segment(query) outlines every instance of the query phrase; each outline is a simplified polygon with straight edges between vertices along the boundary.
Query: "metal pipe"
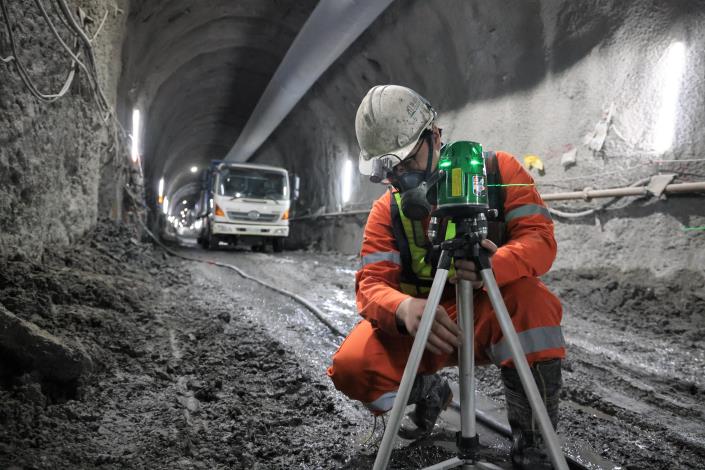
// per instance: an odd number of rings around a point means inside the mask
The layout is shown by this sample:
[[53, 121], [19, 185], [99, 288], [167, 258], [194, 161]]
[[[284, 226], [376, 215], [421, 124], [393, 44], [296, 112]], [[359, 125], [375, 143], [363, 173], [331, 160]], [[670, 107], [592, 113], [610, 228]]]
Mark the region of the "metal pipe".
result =
[[[632, 196], [641, 196], [650, 194], [646, 186], [645, 187], [618, 188], [599, 190], [592, 190], [588, 189], [581, 191], [558, 193], [553, 193], [541, 195], [544, 201], [551, 201], [577, 199], [583, 199], [587, 200], [595, 198], [621, 197]], [[696, 182], [694, 183], [686, 183], [670, 184], [665, 187], [664, 193], [670, 194], [696, 192], [705, 191], [705, 182]]]
[[[551, 201], [575, 199], [589, 200], [590, 199], [615, 197], [636, 196], [644, 196], [650, 194], [646, 187], [627, 187], [625, 188], [616, 188], [601, 190], [588, 190], [571, 192], [542, 194], [541, 196], [544, 201]], [[669, 194], [679, 194], [701, 192], [705, 192], [705, 182], [690, 182], [686, 183], [670, 184], [665, 187], [664, 193]], [[349, 216], [364, 215], [369, 213], [371, 209], [359, 209], [361, 210], [342, 211], [308, 215], [292, 218], [291, 221], [331, 217]]]
[[699, 192], [705, 191], [705, 182], [691, 182], [687, 183], [673, 184], [666, 186], [665, 192], [674, 194], [678, 193], [682, 193]]
[[296, 221], [301, 220], [321, 218], [332, 217], [344, 216], [359, 215], [365, 215], [370, 213], [370, 209], [364, 209], [360, 210], [342, 211], [333, 212], [318, 214], [306, 215], [290, 219], [290, 221]]
[[463, 438], [472, 438], [477, 434], [476, 430], [475, 411], [476, 407], [475, 398], [475, 368], [474, 346], [475, 342], [474, 331], [474, 315], [473, 292], [470, 280], [460, 280], [456, 287], [456, 301], [459, 325], [463, 335], [462, 346], [458, 349], [459, 369], [459, 385], [461, 412], [461, 433]]
[[327, 69], [392, 2], [392, 0], [321, 0], [312, 13], [293, 42], [258, 102], [253, 112], [234, 145], [225, 157], [226, 161], [246, 162], [282, 121], [315, 82]]

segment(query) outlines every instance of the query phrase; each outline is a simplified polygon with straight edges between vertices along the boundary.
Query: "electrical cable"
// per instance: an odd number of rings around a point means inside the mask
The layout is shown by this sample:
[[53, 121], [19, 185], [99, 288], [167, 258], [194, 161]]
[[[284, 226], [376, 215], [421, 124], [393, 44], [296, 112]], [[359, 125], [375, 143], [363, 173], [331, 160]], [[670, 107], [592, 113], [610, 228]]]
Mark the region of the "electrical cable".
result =
[[33, 82], [29, 74], [22, 63], [18, 58], [19, 57], [12, 30], [12, 25], [5, 0], [0, 0], [0, 11], [2, 11], [3, 17], [7, 28], [10, 46], [15, 65], [21, 80], [32, 95], [41, 101], [48, 103], [54, 102], [66, 94], [70, 87], [75, 75], [75, 69], [73, 65], [59, 93], [53, 94], [45, 94], [40, 91]]
[[89, 73], [87, 68], [85, 64], [79, 59], [77, 54], [68, 46], [58, 32], [53, 23], [42, 3], [41, 0], [34, 0], [34, 1], [51, 30], [54, 35], [58, 41], [71, 57], [74, 63], [78, 64], [87, 73]]
[[93, 43], [101, 31], [104, 26], [105, 23], [108, 15], [108, 11], [107, 9], [100, 24], [96, 31], [91, 39], [91, 43]]
[[88, 62], [93, 72], [95, 83], [95, 88], [105, 108], [112, 114], [114, 114], [103, 92], [98, 79], [95, 57], [90, 39], [76, 21], [65, 2], [65, 0], [56, 0], [61, 10], [71, 26], [83, 42], [85, 49], [86, 47]]
[[[74, 31], [83, 42], [84, 47], [87, 52], [88, 66], [84, 65], [83, 69], [88, 73], [91, 84], [91, 91], [101, 114], [104, 110], [108, 115], [102, 117], [105, 123], [112, 119], [112, 132], [113, 147], [114, 151], [108, 160], [100, 164], [102, 168], [114, 160], [115, 156], [119, 155], [120, 151], [120, 136], [125, 138], [129, 135], [117, 118], [116, 114], [103, 92], [100, 83], [95, 63], [95, 56], [93, 51], [92, 42], [74, 18], [64, 0], [58, 0], [53, 4], [60, 14], [58, 15], [69, 29]], [[94, 37], [94, 40], [102, 28], [107, 17], [107, 11]]]
[[92, 91], [100, 97], [95, 97], [96, 101], [101, 100], [103, 105], [102, 107], [107, 111], [108, 115], [103, 117], [104, 122], [107, 123], [109, 119], [112, 119], [114, 151], [112, 155], [105, 163], [101, 163], [101, 166], [105, 166], [113, 160], [120, 153], [120, 143], [119, 136], [126, 137], [129, 135], [120, 122], [113, 108], [103, 93], [98, 77], [95, 61], [95, 57], [91, 41], [83, 30], [77, 23], [70, 11], [64, 0], [56, 0], [56, 4], [70, 26], [79, 36], [83, 41], [87, 52], [88, 62], [92, 71], [95, 87]]
[[686, 226], [682, 227], [683, 232], [684, 231], [705, 231], [705, 226], [691, 227], [685, 227]]

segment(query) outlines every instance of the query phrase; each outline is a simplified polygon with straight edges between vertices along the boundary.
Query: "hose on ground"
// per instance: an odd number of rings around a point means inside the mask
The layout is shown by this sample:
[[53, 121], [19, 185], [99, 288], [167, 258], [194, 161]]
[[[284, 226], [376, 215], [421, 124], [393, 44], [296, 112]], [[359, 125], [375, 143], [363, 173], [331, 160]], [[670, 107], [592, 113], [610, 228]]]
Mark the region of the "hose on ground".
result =
[[220, 262], [208, 260], [204, 260], [180, 254], [174, 251], [162, 243], [155, 234], [151, 232], [139, 217], [137, 219], [142, 228], [150, 237], [156, 243], [168, 253], [173, 256], [190, 261], [202, 262], [233, 270], [242, 277], [293, 299], [305, 307], [336, 336], [344, 338], [344, 334], [325, 318], [325, 314], [319, 309], [305, 299], [298, 295], [270, 284], [246, 273], [236, 266]]

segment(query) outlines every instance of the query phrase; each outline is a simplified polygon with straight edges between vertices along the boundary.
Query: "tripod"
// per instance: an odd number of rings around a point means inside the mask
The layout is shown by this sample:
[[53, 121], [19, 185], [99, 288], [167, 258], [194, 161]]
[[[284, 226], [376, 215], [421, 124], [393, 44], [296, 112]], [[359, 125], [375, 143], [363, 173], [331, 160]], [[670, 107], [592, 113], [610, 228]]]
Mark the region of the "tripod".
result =
[[[558, 470], [569, 470], [544, 404], [542, 400], [491, 268], [489, 254], [479, 243], [486, 237], [487, 229], [485, 211], [480, 210], [471, 214], [465, 213], [452, 219], [456, 226], [456, 237], [441, 244], [441, 252], [431, 289], [389, 419], [374, 465], [374, 470], [382, 470], [386, 468], [420, 362], [444, 288], [452, 259], [471, 259], [479, 269], [504, 337], [508, 343], [514, 363], [534, 414], [538, 418], [539, 426], [553, 466]], [[459, 350], [459, 374], [461, 417], [461, 430], [457, 433], [456, 442], [458, 449], [457, 457], [426, 468], [433, 470], [449, 469], [461, 466], [465, 469], [500, 469], [495, 464], [478, 461], [476, 454], [479, 446], [479, 437], [476, 432], [475, 409], [474, 334], [473, 292], [471, 282], [467, 280], [460, 280], [456, 286], [456, 298], [459, 324], [463, 333], [462, 344]]]

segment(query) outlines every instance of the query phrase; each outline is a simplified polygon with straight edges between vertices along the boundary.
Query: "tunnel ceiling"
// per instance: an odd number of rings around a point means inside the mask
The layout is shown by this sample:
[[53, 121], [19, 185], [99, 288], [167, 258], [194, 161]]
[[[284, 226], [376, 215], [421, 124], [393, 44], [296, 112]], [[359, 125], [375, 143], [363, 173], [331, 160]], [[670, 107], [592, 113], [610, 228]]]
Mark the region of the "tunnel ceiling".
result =
[[315, 6], [315, 0], [293, 2], [277, 0], [215, 0], [207, 2], [195, 2], [188, 0], [136, 0], [132, 2], [124, 53], [124, 71], [120, 88], [125, 105], [124, 114], [128, 129], [132, 108], [141, 109], [143, 120], [141, 151], [145, 170], [145, 183], [148, 196], [155, 196], [159, 179], [164, 176], [166, 183], [165, 193], [169, 195], [185, 187], [192, 187], [197, 175], [189, 171], [192, 166], [202, 167], [213, 159], [222, 158], [233, 145], [274, 72], [294, 39]]

